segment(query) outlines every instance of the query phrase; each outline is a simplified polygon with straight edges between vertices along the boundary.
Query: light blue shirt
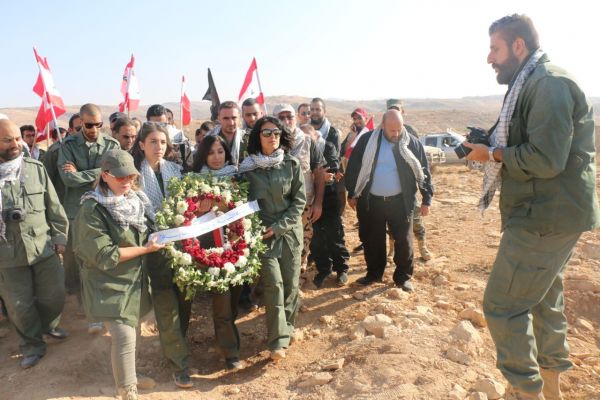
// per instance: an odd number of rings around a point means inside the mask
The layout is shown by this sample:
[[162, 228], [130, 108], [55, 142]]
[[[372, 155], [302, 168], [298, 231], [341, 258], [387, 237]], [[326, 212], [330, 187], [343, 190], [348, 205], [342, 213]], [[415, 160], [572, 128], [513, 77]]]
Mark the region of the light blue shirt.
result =
[[378, 196], [392, 196], [400, 194], [402, 190], [401, 189], [400, 179], [392, 148], [398, 145], [397, 143], [391, 143], [383, 136], [381, 140], [380, 146], [375, 166], [372, 185], [370, 189], [370, 194]]

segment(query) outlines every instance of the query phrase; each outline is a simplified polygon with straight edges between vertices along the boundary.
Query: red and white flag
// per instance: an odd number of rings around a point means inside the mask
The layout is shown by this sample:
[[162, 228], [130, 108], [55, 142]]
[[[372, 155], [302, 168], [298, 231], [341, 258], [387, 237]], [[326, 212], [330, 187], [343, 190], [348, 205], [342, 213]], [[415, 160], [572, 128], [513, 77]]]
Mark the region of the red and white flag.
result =
[[39, 74], [33, 89], [36, 94], [42, 98], [42, 103], [36, 119], [36, 126], [39, 132], [43, 132], [47, 124], [67, 112], [62, 98], [56, 87], [46, 58], [42, 58], [37, 52], [34, 46], [34, 52], [39, 69]]
[[125, 110], [132, 111], [138, 109], [140, 101], [140, 94], [138, 82], [134, 70], [134, 63], [135, 61], [133, 53], [129, 62], [126, 66], [122, 77], [121, 88], [120, 90], [124, 98], [123, 102], [119, 104], [119, 112], [125, 112]]
[[259, 79], [258, 74], [256, 59], [254, 57], [251, 64], [247, 72], [241, 89], [238, 98], [238, 102], [242, 102], [244, 100], [248, 98], [255, 98], [260, 105], [264, 105], [265, 102]]
[[191, 103], [185, 91], [185, 76], [182, 76], [181, 100], [181, 126], [188, 126], [191, 122]]
[[356, 137], [348, 147], [345, 152], [344, 156], [348, 161], [350, 157], [353, 150], [353, 149], [360, 138], [360, 137], [366, 133], [375, 129], [374, 118], [373, 114], [367, 121], [365, 125], [366, 126], [360, 131]]
[[45, 96], [42, 101], [35, 120], [36, 130], [37, 130], [36, 143], [47, 139], [47, 133], [46, 129], [47, 125], [51, 123], [53, 119], [49, 105]]

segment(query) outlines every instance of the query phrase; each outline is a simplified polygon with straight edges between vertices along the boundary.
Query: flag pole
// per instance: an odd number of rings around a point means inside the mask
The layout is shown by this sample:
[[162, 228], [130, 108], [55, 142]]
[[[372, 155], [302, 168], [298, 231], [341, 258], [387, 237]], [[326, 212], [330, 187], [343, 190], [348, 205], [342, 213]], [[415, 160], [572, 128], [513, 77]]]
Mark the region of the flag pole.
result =
[[182, 99], [183, 101], [184, 87], [185, 77], [186, 76], [182, 75], [181, 87], [180, 100], [180, 128], [182, 132], [184, 131], [183, 124], [183, 108]]
[[[47, 150], [50, 146], [50, 133], [49, 124], [46, 124], [46, 130], [47, 140], [46, 138]], [[60, 132], [59, 135], [60, 137]]]
[[[264, 94], [262, 89], [260, 80], [258, 71], [258, 67], [256, 67], [256, 73], [258, 86], [260, 91], [263, 95], [264, 98]], [[265, 114], [268, 115], [268, 111], [267, 107], [266, 100], [265, 98], [264, 106]]]

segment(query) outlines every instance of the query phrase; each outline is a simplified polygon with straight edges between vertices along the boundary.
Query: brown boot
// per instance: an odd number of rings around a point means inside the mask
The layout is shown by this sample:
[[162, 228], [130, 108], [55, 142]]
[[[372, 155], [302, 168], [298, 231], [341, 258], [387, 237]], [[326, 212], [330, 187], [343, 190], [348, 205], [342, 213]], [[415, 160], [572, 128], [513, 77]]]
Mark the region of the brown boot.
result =
[[522, 391], [510, 386], [506, 393], [505, 400], [546, 400], [542, 392], [534, 393]]
[[420, 240], [418, 241], [419, 249], [420, 253], [423, 260], [427, 261], [431, 260], [433, 255], [432, 254], [427, 248], [425, 240]]
[[560, 372], [553, 370], [548, 369], [540, 368], [540, 372], [542, 379], [544, 383], [543, 390], [543, 394], [546, 400], [564, 400], [560, 388]]

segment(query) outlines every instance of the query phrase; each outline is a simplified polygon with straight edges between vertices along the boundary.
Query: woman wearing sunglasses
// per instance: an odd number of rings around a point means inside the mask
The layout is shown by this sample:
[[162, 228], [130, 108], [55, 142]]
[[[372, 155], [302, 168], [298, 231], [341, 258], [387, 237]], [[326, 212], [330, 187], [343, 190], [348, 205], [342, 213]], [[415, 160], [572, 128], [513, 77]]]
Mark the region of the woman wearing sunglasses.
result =
[[140, 191], [136, 183], [139, 174], [134, 165], [132, 156], [124, 150], [108, 150], [102, 157], [100, 165], [101, 173], [94, 190], [84, 194], [81, 199], [81, 207], [74, 222], [74, 249], [81, 263], [81, 278], [83, 293], [83, 304], [88, 320], [94, 322], [103, 322], [111, 333], [111, 355], [113, 375], [122, 400], [137, 400], [135, 356], [136, 340], [136, 331], [140, 318], [150, 309], [147, 282], [142, 264], [143, 256], [157, 251], [165, 247], [153, 241], [143, 244], [146, 240], [149, 230], [147, 216], [152, 210], [148, 197]]
[[268, 249], [261, 258], [261, 281], [264, 292], [268, 337], [268, 347], [271, 352], [270, 357], [274, 362], [286, 357], [285, 349], [289, 346], [293, 333], [295, 320], [299, 307], [299, 293], [300, 259], [303, 242], [303, 229], [301, 217], [306, 201], [303, 175], [299, 161], [287, 153], [292, 145], [290, 131], [276, 118], [268, 116], [258, 120], [249, 135], [247, 151], [249, 155], [240, 166], [240, 172], [245, 172], [244, 177], [250, 184], [249, 199], [258, 201], [260, 207], [259, 216], [265, 228], [264, 239]]
[[[147, 258], [146, 266], [150, 279], [152, 298], [162, 350], [166, 358], [170, 360], [175, 369], [173, 376], [176, 386], [184, 388], [189, 388], [193, 386], [188, 370], [190, 353], [185, 337], [189, 323], [192, 301], [186, 301], [183, 294], [179, 290], [173, 281], [173, 272], [168, 263], [169, 259], [164, 252], [157, 252]], [[170, 160], [175, 156], [166, 127], [158, 123], [152, 122], [145, 122], [131, 151], [133, 156], [136, 168], [140, 171], [140, 185], [143, 191], [148, 195], [154, 212], [158, 211], [162, 207], [162, 202], [168, 195], [168, 183], [173, 178], [181, 178], [181, 166]]]

